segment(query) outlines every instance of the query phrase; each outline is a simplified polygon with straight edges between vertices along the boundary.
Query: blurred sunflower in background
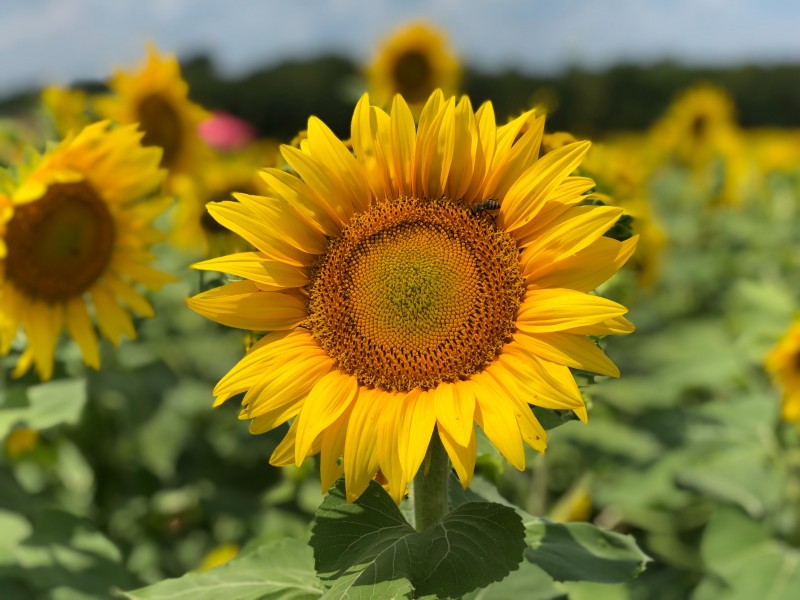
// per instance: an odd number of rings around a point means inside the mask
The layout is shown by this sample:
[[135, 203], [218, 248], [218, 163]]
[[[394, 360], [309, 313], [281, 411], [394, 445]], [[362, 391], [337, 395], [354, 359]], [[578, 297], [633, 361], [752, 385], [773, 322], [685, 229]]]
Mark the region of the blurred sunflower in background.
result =
[[667, 241], [664, 229], [657, 221], [649, 203], [647, 186], [650, 174], [645, 158], [639, 148], [641, 144], [638, 136], [618, 136], [605, 143], [593, 145], [584, 164], [586, 173], [598, 183], [598, 197], [608, 204], [621, 207], [632, 219], [632, 231], [640, 236], [636, 251], [629, 264], [636, 272], [639, 284], [645, 288], [650, 288], [658, 279], [660, 275], [663, 251]]
[[463, 485], [469, 485], [476, 461], [475, 422], [513, 466], [524, 469], [523, 441], [540, 452], [546, 448], [546, 433], [527, 404], [573, 411], [584, 421], [587, 410], [569, 367], [617, 377], [618, 369], [589, 337], [632, 332], [624, 306], [588, 293], [618, 270], [634, 251], [636, 238], [621, 242], [603, 236], [624, 211], [612, 206], [579, 206], [595, 181], [571, 175], [588, 151], [589, 142], [571, 143], [538, 159], [545, 118], [531, 111], [498, 128], [490, 102], [475, 112], [466, 96], [457, 102], [437, 91], [427, 100], [416, 128], [411, 108], [397, 95], [388, 114], [362, 97], [352, 118], [352, 153], [319, 119], [311, 117], [302, 149], [282, 146], [283, 156], [295, 173], [269, 168], [262, 173], [270, 192], [265, 196], [237, 195], [239, 201], [208, 204], [209, 213], [221, 224], [250, 242], [257, 250], [201, 262], [195, 267], [224, 272], [242, 278], [189, 299], [190, 308], [226, 326], [269, 332], [215, 387], [216, 405], [243, 392], [241, 419], [251, 419], [251, 433], [263, 433], [293, 419], [287, 434], [270, 459], [273, 465], [289, 465], [320, 452], [323, 490], [344, 471], [348, 500], [355, 500], [379, 471], [394, 499], [399, 502], [421, 464], [436, 429]]
[[783, 392], [782, 412], [782, 420], [790, 422], [800, 422], [800, 320], [793, 323], [784, 336], [766, 359], [765, 364], [766, 368]]
[[367, 72], [370, 92], [373, 102], [380, 106], [388, 106], [395, 94], [401, 94], [413, 110], [417, 111], [436, 89], [442, 89], [447, 96], [458, 92], [461, 74], [459, 61], [449, 48], [444, 32], [424, 22], [420, 22], [405, 26], [397, 30], [384, 40]]
[[41, 94], [41, 103], [46, 113], [52, 121], [56, 134], [60, 139], [83, 128], [91, 122], [92, 103], [91, 98], [87, 93], [79, 89], [71, 89], [60, 86], [54, 85], [44, 89]]
[[136, 72], [118, 70], [110, 82], [112, 95], [97, 99], [96, 108], [100, 117], [111, 119], [123, 124], [137, 123], [144, 133], [142, 145], [159, 147], [163, 150], [160, 166], [167, 169], [170, 177], [177, 173], [193, 172], [202, 158], [206, 147], [198, 132], [198, 125], [210, 115], [205, 110], [188, 98], [188, 86], [181, 76], [179, 63], [174, 55], [162, 55], [150, 44], [146, 60]]
[[0, 315], [0, 352], [7, 354], [19, 330], [23, 333], [24, 348], [14, 374], [20, 376], [33, 364], [43, 381], [52, 376], [55, 347], [64, 327], [77, 343], [86, 364], [98, 369], [100, 361], [98, 342], [91, 314], [105, 337], [117, 345], [123, 336], [134, 338], [136, 333], [127, 308], [141, 316], [153, 316], [153, 310], [136, 286], [156, 289], [173, 278], [149, 267], [154, 257], [147, 248], [162, 236], [150, 223], [168, 206], [162, 198], [142, 201], [158, 189], [165, 173], [158, 168], [161, 150], [141, 147], [141, 133], [132, 125], [113, 129], [107, 121], [90, 125], [41, 155], [32, 155], [29, 161], [18, 166], [14, 175], [4, 178], [5, 193], [0, 195], [0, 234]]
[[674, 100], [662, 118], [652, 126], [651, 139], [654, 145], [683, 164], [690, 167], [702, 167], [721, 154], [738, 136], [738, 128], [735, 121], [735, 106], [729, 95], [721, 88], [708, 84], [700, 84], [682, 91]]

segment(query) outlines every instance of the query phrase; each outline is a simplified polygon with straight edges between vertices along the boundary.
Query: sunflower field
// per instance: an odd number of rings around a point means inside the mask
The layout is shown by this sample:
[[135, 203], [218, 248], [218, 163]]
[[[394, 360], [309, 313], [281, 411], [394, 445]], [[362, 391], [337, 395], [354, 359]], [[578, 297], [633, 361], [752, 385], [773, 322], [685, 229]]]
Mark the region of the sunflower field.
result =
[[441, 31], [423, 22], [401, 27], [357, 68], [335, 57], [290, 63], [240, 81], [215, 82], [201, 61], [186, 65], [150, 43], [140, 62], [73, 87], [52, 86], [4, 103], [0, 129], [0, 587], [2, 600], [162, 599], [238, 600], [439, 598], [557, 600], [795, 600], [800, 592], [800, 136], [776, 116], [771, 126], [744, 126], [726, 78], [690, 77], [659, 98], [631, 101], [630, 122], [600, 124], [601, 93], [593, 113], [567, 93], [569, 84], [476, 73], [460, 60]]

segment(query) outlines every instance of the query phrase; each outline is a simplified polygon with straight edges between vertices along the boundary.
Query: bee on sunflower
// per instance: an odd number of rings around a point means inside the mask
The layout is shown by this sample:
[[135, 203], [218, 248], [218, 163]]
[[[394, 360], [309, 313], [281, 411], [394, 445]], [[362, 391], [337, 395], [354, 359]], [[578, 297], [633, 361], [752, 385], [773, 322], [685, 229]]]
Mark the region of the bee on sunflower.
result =
[[[405, 99], [396, 95], [388, 114], [362, 96], [352, 117], [352, 153], [317, 117], [308, 119], [307, 139], [300, 149], [283, 145], [282, 154], [294, 173], [268, 168], [261, 173], [270, 191], [264, 196], [236, 194], [237, 202], [212, 203], [207, 209], [218, 222], [251, 243], [256, 250], [205, 261], [194, 267], [227, 273], [240, 278], [187, 300], [193, 310], [224, 325], [266, 333], [215, 387], [216, 405], [243, 393], [241, 419], [249, 419], [251, 433], [263, 433], [291, 420], [290, 429], [270, 459], [273, 465], [298, 464], [319, 453], [323, 490], [344, 472], [347, 500], [356, 500], [377, 474], [398, 503], [421, 465], [432, 440], [439, 438], [463, 486], [469, 485], [476, 461], [476, 424], [514, 467], [525, 468], [523, 442], [543, 453], [547, 435], [529, 406], [573, 410], [584, 422], [588, 415], [570, 367], [616, 377], [619, 370], [589, 337], [632, 332], [625, 307], [589, 292], [616, 272], [634, 252], [636, 237], [620, 242], [603, 235], [624, 212], [617, 207], [580, 205], [594, 181], [573, 174], [589, 148], [589, 142], [570, 143], [539, 158], [545, 118], [531, 111], [498, 128], [490, 102], [474, 111], [468, 98], [447, 98], [439, 89], [426, 101], [417, 124]], [[494, 200], [493, 218], [473, 208]]]

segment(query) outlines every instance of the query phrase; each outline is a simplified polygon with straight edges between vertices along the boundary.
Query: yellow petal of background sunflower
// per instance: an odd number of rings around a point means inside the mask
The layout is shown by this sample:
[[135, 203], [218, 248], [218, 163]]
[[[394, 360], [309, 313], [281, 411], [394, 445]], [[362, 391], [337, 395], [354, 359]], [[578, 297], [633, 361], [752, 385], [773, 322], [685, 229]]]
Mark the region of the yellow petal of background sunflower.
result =
[[28, 346], [33, 354], [33, 359], [37, 372], [43, 381], [52, 377], [54, 351], [61, 331], [63, 320], [63, 305], [51, 305], [44, 302], [34, 302], [29, 308], [28, 316], [25, 321], [25, 328], [28, 339]]
[[94, 326], [88, 314], [84, 300], [80, 297], [71, 298], [65, 305], [66, 317], [66, 325], [70, 335], [78, 345], [81, 351], [83, 358], [85, 364], [96, 369], [100, 368], [100, 361], [98, 341]]
[[95, 285], [90, 291], [96, 314], [99, 328], [103, 335], [115, 345], [119, 344], [123, 336], [132, 339], [136, 339], [136, 332], [129, 314], [119, 305], [108, 291], [99, 285]]

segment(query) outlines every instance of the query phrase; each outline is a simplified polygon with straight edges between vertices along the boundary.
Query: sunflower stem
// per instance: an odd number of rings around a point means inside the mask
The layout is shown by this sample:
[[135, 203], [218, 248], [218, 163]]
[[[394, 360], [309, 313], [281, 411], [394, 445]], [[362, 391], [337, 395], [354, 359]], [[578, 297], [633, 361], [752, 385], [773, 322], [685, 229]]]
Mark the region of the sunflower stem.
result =
[[430, 459], [427, 471], [420, 469], [414, 479], [413, 487], [414, 503], [415, 526], [418, 531], [422, 531], [436, 524], [447, 514], [448, 504], [448, 482], [450, 471], [449, 459], [436, 431], [434, 431], [429, 447]]

